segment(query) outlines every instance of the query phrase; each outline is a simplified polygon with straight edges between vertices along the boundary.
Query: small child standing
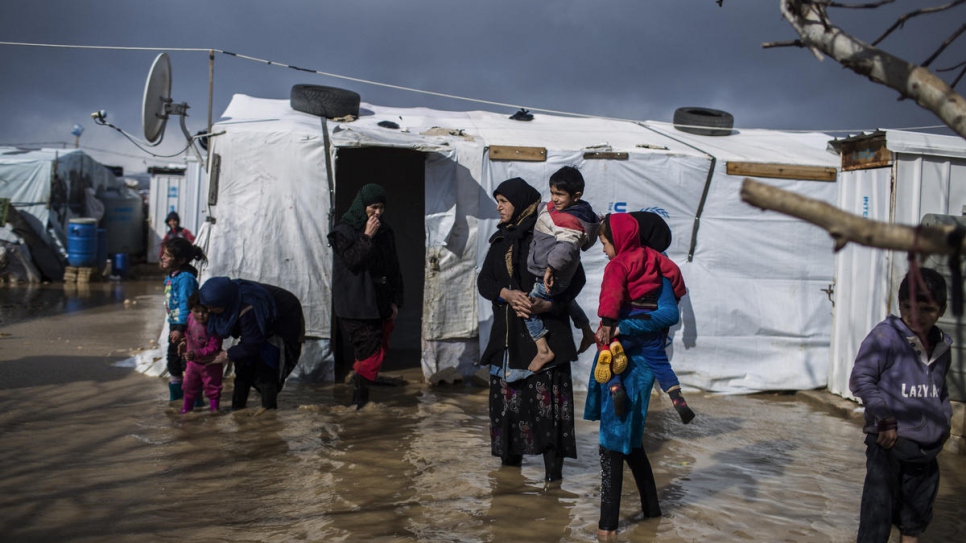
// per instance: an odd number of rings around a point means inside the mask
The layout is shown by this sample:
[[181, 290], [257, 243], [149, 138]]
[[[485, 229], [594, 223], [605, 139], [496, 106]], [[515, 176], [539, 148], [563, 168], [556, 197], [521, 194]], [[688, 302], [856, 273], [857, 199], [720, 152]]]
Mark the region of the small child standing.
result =
[[171, 238], [163, 243], [159, 265], [160, 269], [166, 273], [164, 281], [164, 300], [169, 329], [167, 356], [167, 368], [169, 375], [169, 402], [183, 398], [182, 386], [184, 366], [178, 352], [178, 346], [184, 337], [189, 313], [188, 298], [198, 290], [197, 271], [190, 263], [195, 260], [206, 262], [206, 256], [200, 247], [195, 246], [185, 238]]
[[[686, 288], [680, 270], [674, 262], [650, 247], [641, 245], [638, 221], [628, 213], [607, 214], [601, 222], [599, 233], [604, 252], [610, 260], [604, 269], [598, 314], [602, 321], [597, 336], [599, 350], [593, 374], [599, 383], [607, 383], [611, 394], [619, 397], [623, 393], [618, 375], [623, 369], [615, 366], [613, 373], [604, 349], [618, 345], [614, 333], [619, 318], [648, 319], [662, 290], [662, 279], [669, 279], [676, 301], [686, 294]], [[633, 342], [634, 349], [640, 349], [664, 392], [668, 393], [674, 407], [685, 424], [689, 423], [695, 416], [682, 395], [679, 381], [670, 364], [665, 348], [666, 336], [662, 330], [628, 338], [620, 338], [623, 343]], [[615, 355], [626, 360], [622, 351], [632, 347], [626, 343]], [[620, 402], [615, 400], [615, 407], [620, 410]]]
[[217, 335], [208, 331], [207, 326], [209, 314], [208, 308], [200, 302], [199, 293], [195, 292], [189, 298], [188, 303], [190, 311], [185, 339], [179, 346], [179, 353], [188, 361], [183, 381], [184, 401], [181, 413], [192, 412], [196, 399], [200, 398], [202, 390], [210, 402], [210, 412], [218, 412], [222, 388], [223, 364], [213, 362], [216, 356], [222, 349], [223, 339]]
[[[539, 211], [527, 259], [528, 271], [543, 280], [537, 280], [530, 293], [531, 297], [551, 301], [554, 295], [567, 289], [580, 263], [580, 251], [589, 249], [596, 241], [599, 221], [590, 204], [581, 199], [586, 184], [579, 170], [571, 166], [565, 166], [554, 173], [549, 179], [551, 201]], [[537, 354], [527, 369], [533, 372], [539, 371], [555, 358], [545, 337], [548, 332], [540, 315], [533, 315], [525, 320], [530, 335], [537, 345]], [[575, 300], [568, 305], [568, 312], [575, 325], [583, 331], [583, 339], [577, 352], [582, 352], [594, 344], [594, 335], [588, 317]]]
[[946, 280], [935, 270], [924, 268], [919, 270], [920, 282], [914, 269], [901, 282], [898, 293], [899, 317], [889, 315], [871, 331], [860, 346], [850, 378], [850, 391], [864, 403], [867, 468], [862, 494], [858, 543], [887, 542], [893, 524], [899, 528], [902, 543], [915, 543], [931, 521], [939, 483], [939, 470], [936, 458], [950, 434], [951, 406], [945, 379], [951, 362], [951, 338], [934, 325], [946, 310]]

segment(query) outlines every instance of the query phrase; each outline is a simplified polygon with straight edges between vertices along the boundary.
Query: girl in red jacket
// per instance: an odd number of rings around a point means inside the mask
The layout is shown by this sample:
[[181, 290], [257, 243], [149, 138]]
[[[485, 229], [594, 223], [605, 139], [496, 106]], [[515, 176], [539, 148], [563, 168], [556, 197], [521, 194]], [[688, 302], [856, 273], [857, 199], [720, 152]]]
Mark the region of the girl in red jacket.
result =
[[[676, 264], [664, 255], [640, 243], [638, 220], [626, 213], [613, 213], [603, 218], [599, 232], [604, 252], [610, 260], [604, 270], [598, 315], [602, 320], [597, 336], [600, 351], [605, 351], [609, 344], [616, 359], [623, 356], [623, 351], [630, 349], [641, 353], [657, 379], [663, 391], [669, 395], [683, 422], [688, 424], [695, 416], [682, 395], [679, 380], [670, 365], [665, 348], [667, 330], [615, 341], [615, 331], [619, 318], [649, 318], [649, 312], [657, 307], [656, 303], [661, 291], [662, 279], [668, 278], [678, 301], [687, 291], [680, 270]], [[601, 383], [608, 383], [608, 388], [615, 397], [615, 408], [620, 408], [618, 399], [622, 393], [619, 375], [621, 369], [616, 360], [612, 372], [608, 357], [599, 353], [594, 371], [595, 379]]]

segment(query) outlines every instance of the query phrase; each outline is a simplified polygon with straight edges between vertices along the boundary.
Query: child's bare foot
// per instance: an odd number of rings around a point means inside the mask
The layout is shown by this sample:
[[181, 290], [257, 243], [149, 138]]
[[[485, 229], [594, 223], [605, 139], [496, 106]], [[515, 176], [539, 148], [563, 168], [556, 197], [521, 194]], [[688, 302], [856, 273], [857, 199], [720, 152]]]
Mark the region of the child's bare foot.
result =
[[582, 329], [583, 333], [582, 339], [578, 349], [578, 354], [583, 353], [596, 343], [596, 338], [594, 332], [589, 325], [585, 325]]
[[536, 372], [545, 366], [554, 359], [555, 355], [549, 347], [546, 337], [542, 337], [534, 341], [537, 348], [537, 353], [527, 368], [532, 372]]

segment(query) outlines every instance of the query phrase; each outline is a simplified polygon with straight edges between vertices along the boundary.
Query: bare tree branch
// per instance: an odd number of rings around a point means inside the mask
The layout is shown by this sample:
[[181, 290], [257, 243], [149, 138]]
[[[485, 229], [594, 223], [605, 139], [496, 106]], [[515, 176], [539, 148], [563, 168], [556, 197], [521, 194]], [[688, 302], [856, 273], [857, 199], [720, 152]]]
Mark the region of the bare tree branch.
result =
[[[897, 91], [902, 95], [913, 99], [922, 107], [932, 112], [956, 133], [966, 139], [966, 100], [940, 78], [927, 69], [880, 50], [853, 37], [835, 26], [827, 26], [822, 22], [826, 9], [809, 0], [781, 0], [781, 9], [784, 17], [799, 35], [803, 44], [815, 53], [819, 51], [855, 72]], [[942, 9], [966, 2], [966, 0], [957, 0]]]
[[883, 5], [894, 3], [896, 0], [879, 0], [881, 1], [864, 4], [847, 4], [834, 2], [817, 1], [813, 3], [826, 5], [828, 7], [854, 9], [875, 9]]
[[928, 67], [942, 52], [966, 30], [966, 24], [964, 24], [945, 41], [943, 43], [936, 52], [935, 52], [925, 61], [920, 65], [924, 67]]
[[793, 41], [773, 42], [767, 42], [762, 44], [762, 48], [792, 47], [805, 47], [801, 40], [791, 40]]
[[871, 247], [927, 254], [950, 254], [966, 252], [966, 241], [951, 245], [951, 240], [963, 238], [950, 235], [957, 229], [951, 226], [916, 227], [873, 221], [841, 210], [825, 202], [806, 197], [768, 185], [745, 177], [740, 192], [741, 200], [760, 209], [776, 211], [805, 221], [827, 230], [834, 241], [834, 250], [838, 251], [851, 242]]
[[964, 66], [964, 67], [960, 72], [959, 74], [954, 80], [951, 84], [951, 87], [955, 87], [963, 77], [966, 72], [966, 66]]
[[934, 13], [944, 11], [966, 2], [966, 0], [955, 0], [947, 5], [925, 8], [907, 13], [901, 17], [881, 36], [870, 45], [875, 46], [877, 45], [896, 29], [904, 25], [905, 22], [909, 19], [920, 15]]

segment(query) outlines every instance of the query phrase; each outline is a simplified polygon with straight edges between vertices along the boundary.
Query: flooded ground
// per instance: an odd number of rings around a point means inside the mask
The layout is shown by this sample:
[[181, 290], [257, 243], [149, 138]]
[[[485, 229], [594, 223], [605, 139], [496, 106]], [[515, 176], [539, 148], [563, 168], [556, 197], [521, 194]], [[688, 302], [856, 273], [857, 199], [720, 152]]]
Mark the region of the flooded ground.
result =
[[[242, 411], [214, 416], [202, 410], [182, 417], [168, 401], [165, 382], [110, 365], [157, 339], [160, 327], [160, 290], [154, 281], [91, 285], [87, 296], [50, 285], [31, 295], [8, 287], [0, 292], [0, 542], [48, 542], [481, 541], [594, 541], [598, 514], [599, 469], [595, 423], [578, 423], [579, 459], [566, 461], [562, 485], [545, 486], [541, 458], [528, 456], [521, 468], [503, 468], [489, 454], [485, 390], [468, 386], [428, 388], [411, 372], [397, 373], [411, 382], [406, 387], [373, 389], [374, 402], [360, 412], [343, 407], [349, 392], [344, 385], [304, 385], [285, 388], [277, 412]], [[865, 463], [860, 427], [790, 395], [714, 396], [692, 393], [687, 397], [699, 416], [690, 426], [682, 426], [666, 398], [654, 396], [644, 443], [656, 474], [664, 518], [642, 520], [632, 478], [626, 473], [619, 540], [642, 542], [751, 541], [854, 542]], [[922, 541], [966, 541], [966, 456], [940, 455], [943, 478], [934, 521]]]

